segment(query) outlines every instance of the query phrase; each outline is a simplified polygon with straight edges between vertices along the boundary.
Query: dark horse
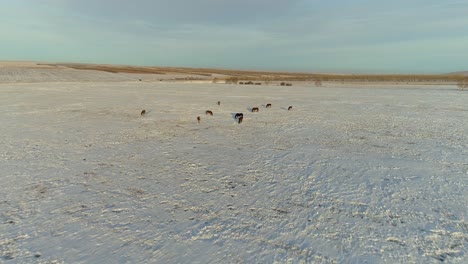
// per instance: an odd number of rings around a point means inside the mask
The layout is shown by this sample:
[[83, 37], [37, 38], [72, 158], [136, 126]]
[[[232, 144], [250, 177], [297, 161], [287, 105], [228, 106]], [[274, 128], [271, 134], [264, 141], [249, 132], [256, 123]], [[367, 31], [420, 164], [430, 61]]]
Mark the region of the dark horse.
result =
[[292, 110], [292, 106], [289, 106], [288, 109], [288, 111]]
[[259, 112], [259, 108], [257, 107], [253, 107], [251, 110], [251, 112]]
[[271, 108], [272, 105], [270, 103], [266, 105], [266, 108]]
[[209, 110], [208, 109], [205, 113], [206, 115], [210, 115], [213, 116], [213, 112]]
[[239, 124], [242, 123], [243, 119], [243, 113], [236, 113], [234, 117], [238, 122]]

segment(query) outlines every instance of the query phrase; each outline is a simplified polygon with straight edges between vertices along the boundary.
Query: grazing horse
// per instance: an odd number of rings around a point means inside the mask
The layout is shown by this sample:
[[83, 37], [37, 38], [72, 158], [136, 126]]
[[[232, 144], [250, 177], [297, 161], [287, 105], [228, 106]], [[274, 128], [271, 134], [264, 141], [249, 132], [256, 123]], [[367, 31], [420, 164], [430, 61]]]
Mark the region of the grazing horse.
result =
[[219, 102], [218, 100], [217, 105], [220, 105], [220, 101]]
[[213, 112], [209, 110], [208, 109], [205, 113], [206, 115], [210, 115], [213, 116]]
[[251, 112], [259, 112], [259, 108], [257, 107], [253, 107], [251, 110]]
[[243, 113], [236, 113], [234, 117], [238, 122], [239, 124], [242, 123], [243, 117]]
[[292, 110], [292, 106], [289, 106], [288, 109], [288, 111]]
[[145, 115], [146, 114], [146, 110], [142, 110], [141, 112], [141, 116]]
[[198, 115], [197, 120], [197, 121], [199, 125], [201, 121], [201, 117], [199, 116]]
[[266, 108], [271, 108], [272, 105], [269, 103], [270, 104], [266, 104]]

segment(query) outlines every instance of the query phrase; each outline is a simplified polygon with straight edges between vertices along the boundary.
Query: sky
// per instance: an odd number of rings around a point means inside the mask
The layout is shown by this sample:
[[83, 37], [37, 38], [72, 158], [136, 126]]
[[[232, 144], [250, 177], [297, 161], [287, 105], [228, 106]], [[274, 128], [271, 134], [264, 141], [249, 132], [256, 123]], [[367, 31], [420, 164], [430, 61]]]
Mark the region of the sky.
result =
[[0, 60], [100, 63], [153, 66], [173, 66], [286, 71], [353, 73], [442, 73], [468, 70], [468, 0], [131, 0], [0, 0]]

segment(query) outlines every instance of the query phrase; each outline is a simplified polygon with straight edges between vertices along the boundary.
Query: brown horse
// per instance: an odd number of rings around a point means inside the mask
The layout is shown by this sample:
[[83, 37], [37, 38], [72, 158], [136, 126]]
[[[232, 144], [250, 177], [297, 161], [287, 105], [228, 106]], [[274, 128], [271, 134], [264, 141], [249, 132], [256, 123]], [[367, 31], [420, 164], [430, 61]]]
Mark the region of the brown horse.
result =
[[289, 106], [288, 109], [288, 111], [292, 110], [292, 106]]
[[266, 108], [271, 108], [272, 105], [269, 103], [270, 104], [266, 104]]
[[218, 100], [217, 105], [220, 105], [220, 101], [219, 102]]
[[197, 120], [197, 121], [199, 125], [201, 121], [201, 117], [199, 116], [198, 115]]
[[240, 116], [237, 120], [239, 124], [242, 123], [243, 119], [243, 116]]
[[251, 110], [251, 112], [259, 112], [259, 108], [257, 107], [253, 107]]
[[213, 116], [213, 112], [209, 110], [208, 109], [205, 113], [206, 115], [210, 115]]
[[146, 114], [146, 110], [142, 110], [141, 112], [141, 116], [145, 115]]

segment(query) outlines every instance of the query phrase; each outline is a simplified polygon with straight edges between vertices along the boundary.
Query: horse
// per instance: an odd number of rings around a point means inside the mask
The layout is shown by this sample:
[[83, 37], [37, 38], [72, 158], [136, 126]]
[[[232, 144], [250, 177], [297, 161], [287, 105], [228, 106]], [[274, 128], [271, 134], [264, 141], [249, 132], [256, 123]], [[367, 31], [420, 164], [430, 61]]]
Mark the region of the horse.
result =
[[141, 116], [145, 115], [146, 114], [146, 110], [142, 110], [141, 112]]
[[288, 111], [292, 110], [292, 106], [289, 106], [288, 109]]
[[272, 105], [269, 103], [267, 105], [266, 103], [266, 108], [271, 108]]
[[208, 109], [205, 113], [206, 115], [210, 115], [213, 116], [213, 112], [209, 110]]
[[251, 110], [251, 112], [259, 112], [259, 108], [257, 107], [253, 107]]
[[198, 115], [197, 120], [197, 121], [199, 125], [201, 121], [201, 117], [199, 116]]

